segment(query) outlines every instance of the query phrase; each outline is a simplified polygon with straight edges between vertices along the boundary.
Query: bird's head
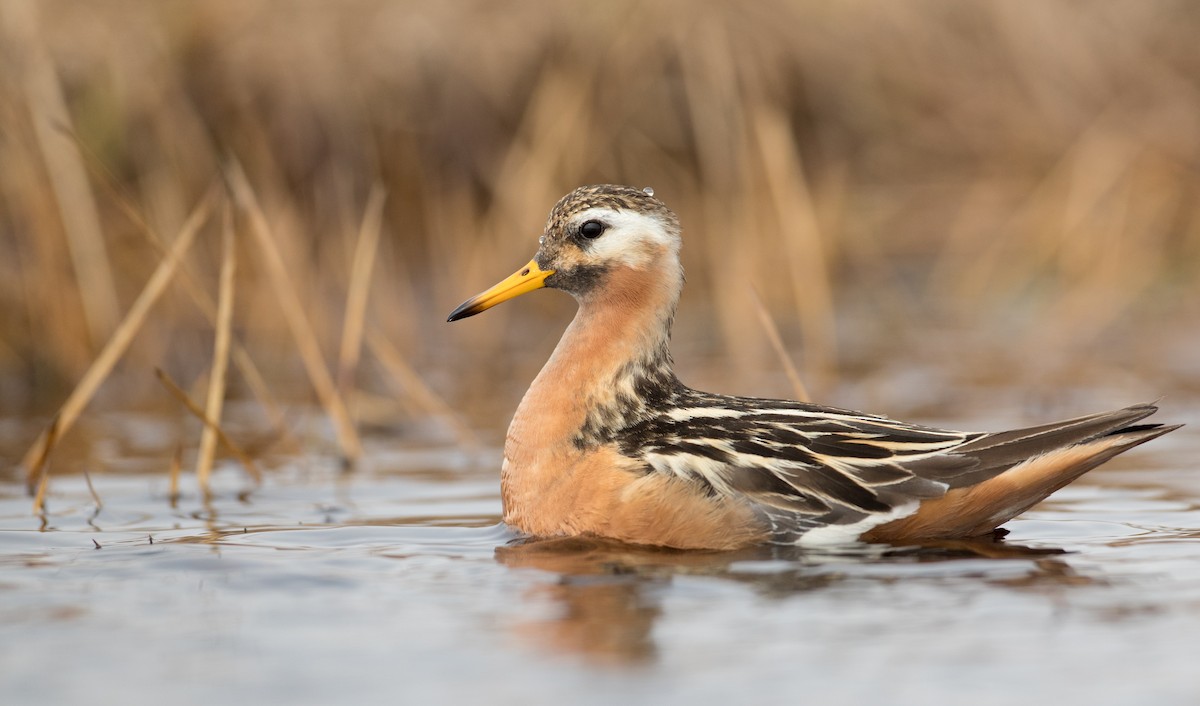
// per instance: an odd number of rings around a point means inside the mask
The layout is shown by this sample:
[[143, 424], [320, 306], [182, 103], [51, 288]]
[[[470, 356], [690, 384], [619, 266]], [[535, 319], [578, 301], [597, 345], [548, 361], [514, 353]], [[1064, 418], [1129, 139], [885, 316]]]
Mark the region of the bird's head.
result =
[[458, 307], [447, 319], [453, 321], [471, 316], [507, 300], [542, 287], [561, 289], [586, 302], [601, 296], [617, 272], [636, 273], [650, 276], [636, 279], [651, 287], [655, 282], [677, 290], [683, 280], [679, 266], [680, 228], [677, 216], [653, 195], [653, 190], [614, 185], [582, 186], [565, 196], [551, 210], [535, 257], [516, 273]]

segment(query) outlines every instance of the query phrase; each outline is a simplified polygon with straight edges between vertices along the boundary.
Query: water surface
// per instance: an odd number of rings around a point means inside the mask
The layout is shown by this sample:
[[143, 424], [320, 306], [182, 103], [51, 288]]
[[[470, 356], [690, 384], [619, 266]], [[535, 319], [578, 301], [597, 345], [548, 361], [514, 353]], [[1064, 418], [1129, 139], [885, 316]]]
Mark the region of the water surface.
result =
[[178, 503], [169, 502], [165, 460], [119, 438], [92, 480], [104, 506], [97, 510], [82, 474], [53, 477], [46, 518], [33, 517], [23, 484], [10, 475], [0, 486], [0, 686], [5, 703], [174, 704], [249, 703], [611, 703], [629, 699], [665, 704], [747, 702], [1012, 704], [1020, 701], [1120, 704], [1195, 704], [1200, 696], [1200, 474], [1195, 467], [1200, 441], [1186, 428], [1120, 458], [1007, 526], [1012, 532], [1002, 543], [961, 543], [922, 548], [873, 547], [837, 552], [686, 553], [642, 550], [585, 541], [522, 542], [499, 523], [498, 449], [463, 452], [450, 443], [419, 446], [408, 440], [371, 438], [363, 468], [346, 474], [333, 458], [316, 453], [273, 457], [263, 486], [253, 489], [233, 463], [220, 466], [211, 502], [203, 502], [188, 474]]

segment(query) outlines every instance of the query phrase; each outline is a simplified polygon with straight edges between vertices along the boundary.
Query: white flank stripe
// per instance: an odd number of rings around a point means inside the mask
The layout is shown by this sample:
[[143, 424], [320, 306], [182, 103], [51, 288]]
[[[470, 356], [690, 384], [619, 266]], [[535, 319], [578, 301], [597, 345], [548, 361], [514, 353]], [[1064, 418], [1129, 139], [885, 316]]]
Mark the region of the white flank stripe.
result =
[[912, 442], [886, 441], [875, 438], [862, 438], [862, 443], [868, 444], [906, 455], [918, 456], [946, 450], [962, 444], [963, 440], [959, 437], [931, 442]]
[[919, 506], [919, 501], [915, 500], [896, 507], [886, 514], [871, 515], [853, 524], [835, 525], [828, 525], [812, 529], [802, 534], [795, 543], [800, 546], [826, 546], [852, 543], [857, 542], [862, 535], [872, 529], [883, 524], [906, 517], [916, 512]]
[[746, 413], [741, 411], [723, 408], [711, 407], [693, 407], [689, 408], [676, 408], [669, 410], [666, 414], [669, 418], [675, 421], [686, 421], [699, 418], [728, 418], [744, 416]]
[[725, 495], [733, 495], [734, 491], [729, 486], [721, 471], [728, 466], [724, 463], [711, 459], [690, 454], [651, 454], [646, 456], [646, 461], [657, 471], [669, 473], [685, 480], [694, 480], [698, 477], [703, 479], [707, 482], [719, 493]]

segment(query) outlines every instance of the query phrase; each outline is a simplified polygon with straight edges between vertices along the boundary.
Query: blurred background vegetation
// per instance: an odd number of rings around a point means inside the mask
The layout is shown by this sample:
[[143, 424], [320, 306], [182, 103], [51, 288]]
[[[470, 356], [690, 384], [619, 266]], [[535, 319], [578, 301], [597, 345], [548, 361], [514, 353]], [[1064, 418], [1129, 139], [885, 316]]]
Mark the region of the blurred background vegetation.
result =
[[[211, 369], [223, 219], [231, 223], [237, 258], [230, 398], [254, 409], [316, 401], [285, 300], [293, 296], [357, 428], [389, 428], [441, 415], [498, 440], [518, 397], [550, 351], [574, 306], [564, 294], [538, 293], [453, 326], [443, 321], [455, 304], [506, 276], [532, 256], [546, 213], [560, 195], [585, 182], [648, 185], [683, 218], [688, 281], [674, 346], [682, 379], [700, 388], [772, 396], [792, 394], [763, 319], [772, 320], [807, 386], [823, 402], [934, 419], [1005, 404], [1061, 406], [1071, 413], [1200, 390], [1200, 4], [1183, 1], [1100, 2], [802, 1], [512, 2], [208, 0], [0, 1], [0, 414], [47, 420], [82, 379], [211, 188], [217, 190], [191, 248], [88, 407], [89, 413], [175, 403], [153, 374], [158, 367], [199, 399]], [[292, 289], [269, 272], [276, 247]]]

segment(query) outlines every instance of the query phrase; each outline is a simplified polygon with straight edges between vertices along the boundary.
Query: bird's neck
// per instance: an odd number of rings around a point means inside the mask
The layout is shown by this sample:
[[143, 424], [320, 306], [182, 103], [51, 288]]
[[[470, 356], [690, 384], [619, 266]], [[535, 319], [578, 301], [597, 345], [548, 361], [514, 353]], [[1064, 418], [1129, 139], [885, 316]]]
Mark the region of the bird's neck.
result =
[[581, 298], [579, 311], [520, 404], [509, 431], [505, 454], [511, 463], [527, 461], [534, 450], [582, 448], [608, 440], [612, 432], [639, 420], [678, 385], [673, 370], [669, 347], [671, 327], [682, 282], [682, 273], [676, 263], [673, 269], [646, 270], [622, 267], [609, 272], [601, 296]]

